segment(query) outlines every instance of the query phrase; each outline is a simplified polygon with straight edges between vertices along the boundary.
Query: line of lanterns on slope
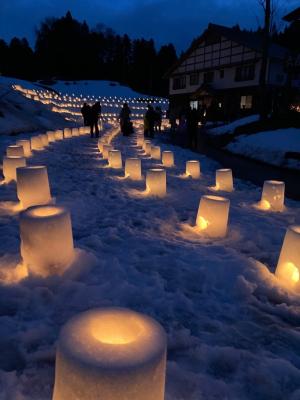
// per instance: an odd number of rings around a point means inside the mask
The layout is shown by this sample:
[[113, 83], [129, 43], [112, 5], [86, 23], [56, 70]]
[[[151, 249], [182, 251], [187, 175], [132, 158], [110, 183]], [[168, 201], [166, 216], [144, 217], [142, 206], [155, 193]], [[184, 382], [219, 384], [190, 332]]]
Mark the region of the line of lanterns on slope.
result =
[[[126, 102], [129, 104], [131, 109], [135, 111], [131, 114], [132, 118], [141, 118], [147, 109], [146, 103], [156, 104], [163, 107], [164, 118], [168, 106], [168, 102], [166, 99], [153, 97], [149, 98], [125, 98], [113, 96], [105, 97], [86, 96], [64, 95], [61, 93], [57, 94], [48, 90], [26, 89], [19, 85], [12, 85], [13, 89], [23, 94], [25, 97], [41, 103], [45, 105], [50, 105], [53, 112], [70, 115], [75, 118], [82, 116], [80, 110], [83, 102], [92, 102], [99, 101], [104, 107], [117, 109], [121, 108], [123, 103]], [[119, 112], [107, 112], [110, 110], [107, 110], [101, 114], [104, 119], [108, 118], [112, 118], [115, 120], [118, 118]]]
[[[151, 318], [129, 310], [108, 308], [91, 310], [75, 317], [64, 326], [58, 340], [53, 400], [61, 400], [78, 397], [82, 400], [97, 400], [100, 393], [107, 400], [119, 400], [123, 398], [134, 400], [163, 400], [165, 389], [166, 355], [166, 335], [162, 327]], [[24, 210], [20, 217], [21, 253], [24, 262], [30, 273], [46, 277], [53, 274], [62, 274], [70, 265], [74, 256], [74, 247], [70, 214], [65, 208], [51, 205], [51, 196], [46, 166], [26, 167], [26, 157], [30, 156], [32, 151], [43, 150], [49, 143], [89, 133], [86, 128], [64, 129], [33, 137], [29, 141], [23, 140], [15, 146], [8, 146], [6, 159], [14, 160], [11, 166], [4, 168], [6, 181], [16, 180], [18, 197]], [[217, 196], [203, 196], [200, 201], [196, 222], [201, 232], [211, 237], [222, 237], [226, 236], [230, 203], [228, 199]], [[300, 253], [300, 227], [290, 227], [287, 232], [277, 266], [276, 275], [290, 286], [299, 282]], [[265, 183], [261, 200], [262, 208], [277, 211], [282, 210], [284, 205], [284, 183], [270, 181]], [[111, 168], [119, 169], [123, 167], [121, 151], [113, 149], [111, 141], [119, 132], [119, 128], [113, 128], [98, 141], [99, 150]], [[166, 170], [161, 168], [147, 170], [146, 185], [148, 195], [163, 197], [167, 194]], [[162, 160], [164, 167], [170, 168], [175, 165], [173, 152], [167, 151], [161, 152], [160, 146], [154, 146], [139, 134], [136, 144], [155, 160]], [[229, 192], [233, 190], [232, 171], [228, 169], [216, 170], [216, 184], [215, 189]], [[142, 180], [141, 162], [140, 158], [128, 158], [125, 163], [125, 176], [133, 180]], [[186, 175], [198, 180], [201, 175], [199, 160], [186, 162]], [[22, 165], [18, 165], [17, 160], [22, 160]]]

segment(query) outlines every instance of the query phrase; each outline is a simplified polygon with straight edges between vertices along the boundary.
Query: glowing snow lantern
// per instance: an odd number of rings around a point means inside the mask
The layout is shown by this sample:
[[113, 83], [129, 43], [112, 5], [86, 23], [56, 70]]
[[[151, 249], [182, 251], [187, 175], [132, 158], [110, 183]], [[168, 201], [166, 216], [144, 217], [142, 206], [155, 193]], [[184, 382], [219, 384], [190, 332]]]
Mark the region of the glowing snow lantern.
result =
[[125, 162], [125, 176], [129, 177], [132, 180], [140, 180], [142, 179], [141, 168], [141, 160], [137, 158], [127, 158]]
[[34, 150], [42, 150], [44, 148], [42, 140], [41, 140], [40, 136], [34, 136], [30, 138], [31, 142], [31, 149]]
[[85, 127], [80, 127], [79, 130], [79, 134], [81, 135], [85, 135], [86, 131], [85, 133]]
[[20, 201], [22, 205], [23, 209], [33, 206], [46, 204], [51, 201], [51, 197], [48, 177], [47, 168], [44, 166], [31, 166], [27, 167], [17, 168], [17, 194]]
[[47, 147], [49, 144], [48, 135], [46, 134], [40, 134], [39, 136], [41, 140], [44, 147]]
[[113, 150], [113, 146], [109, 144], [104, 144], [103, 147], [102, 155], [103, 159], [108, 159], [109, 153], [109, 151]]
[[73, 128], [72, 131], [72, 136], [76, 136], [75, 137], [79, 136], [79, 129], [77, 128]]
[[147, 171], [146, 182], [146, 186], [148, 191], [150, 195], [161, 197], [164, 197], [166, 194], [166, 171], [163, 169], [151, 169]]
[[287, 231], [284, 240], [280, 255], [275, 274], [276, 276], [290, 288], [299, 290], [300, 274], [300, 226], [290, 226]]
[[65, 140], [67, 138], [72, 138], [72, 130], [69, 128], [65, 128], [64, 131], [64, 136]]
[[151, 158], [152, 158], [156, 160], [161, 160], [161, 151], [160, 146], [151, 146]]
[[81, 313], [70, 320], [62, 329], [59, 337], [56, 356], [55, 381], [53, 400], [79, 399], [88, 400], [163, 400], [165, 391], [166, 355], [167, 340], [165, 332], [161, 325], [151, 318], [142, 314], [127, 309], [115, 308], [100, 309], [100, 308]]
[[230, 169], [220, 169], [216, 171], [216, 189], [219, 190], [229, 192], [233, 191], [233, 181], [232, 170]]
[[229, 216], [230, 201], [227, 199], [222, 197], [206, 195], [201, 198], [198, 211], [196, 222], [197, 227], [201, 230], [201, 232], [210, 237], [225, 237], [227, 233], [228, 218]]
[[6, 152], [8, 157], [11, 156], [23, 157], [25, 156], [23, 146], [19, 145], [10, 145], [12, 146], [8, 146]]
[[50, 143], [55, 142], [56, 138], [55, 140], [55, 132], [51, 131], [49, 131], [45, 134], [47, 134], [49, 144]]
[[144, 143], [144, 136], [138, 136], [137, 139], [137, 146], [142, 147]]
[[186, 161], [186, 175], [189, 176], [194, 179], [199, 179], [200, 177], [200, 162], [196, 160]]
[[23, 146], [24, 156], [26, 157], [30, 157], [32, 155], [31, 148], [30, 140], [29, 140], [23, 139], [25, 140], [19, 140], [15, 143], [19, 146]]
[[3, 159], [3, 174], [6, 182], [9, 182], [13, 180], [16, 181], [16, 169], [19, 167], [25, 167], [26, 165], [26, 161], [25, 157], [9, 156], [10, 157], [6, 156]]
[[263, 188], [262, 197], [259, 205], [261, 209], [265, 210], [280, 211], [284, 210], [285, 187], [284, 182], [276, 181], [265, 181]]
[[55, 139], [58, 140], [63, 140], [64, 136], [63, 131], [61, 130], [56, 130], [55, 133]]
[[151, 153], [151, 141], [145, 140], [143, 145], [143, 149], [147, 155], [150, 155]]
[[117, 150], [110, 150], [108, 156], [108, 162], [110, 167], [116, 169], [121, 169], [122, 167], [122, 158], [121, 151]]
[[55, 274], [63, 274], [73, 261], [74, 255], [74, 251], [72, 230], [70, 214], [64, 207], [51, 206], [47, 206], [38, 206], [32, 207], [21, 213], [20, 220], [21, 253], [24, 263], [28, 268], [29, 272], [44, 277]]
[[172, 151], [163, 151], [162, 154], [162, 162], [165, 167], [173, 167], [174, 165], [174, 155]]

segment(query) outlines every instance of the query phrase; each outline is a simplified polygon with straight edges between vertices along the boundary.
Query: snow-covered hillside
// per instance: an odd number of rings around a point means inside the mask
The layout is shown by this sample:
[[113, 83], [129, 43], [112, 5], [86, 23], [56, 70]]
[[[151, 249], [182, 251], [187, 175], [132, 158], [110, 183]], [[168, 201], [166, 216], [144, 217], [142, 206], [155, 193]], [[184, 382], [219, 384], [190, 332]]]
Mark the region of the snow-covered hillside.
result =
[[[273, 275], [286, 228], [291, 224], [300, 224], [300, 202], [286, 201], [286, 210], [281, 213], [262, 212], [252, 206], [260, 199], [261, 189], [244, 181], [235, 180], [235, 192], [223, 194], [231, 200], [229, 233], [227, 238], [219, 240], [203, 239], [193, 228], [201, 195], [212, 193], [217, 164], [205, 157], [176, 147], [162, 145], [162, 149], [174, 150], [176, 166], [167, 171], [168, 195], [163, 200], [144, 196], [145, 180], [135, 183], [124, 179], [124, 171], [111, 170], [99, 154], [96, 142], [85, 136], [69, 139], [52, 144], [47, 150], [36, 152], [29, 161], [30, 165], [47, 165], [53, 195], [58, 203], [71, 209], [75, 247], [83, 250], [95, 259], [93, 268], [83, 261], [77, 274], [43, 279], [29, 277], [15, 285], [0, 284], [0, 398], [16, 400], [50, 400], [52, 395], [55, 363], [55, 346], [61, 326], [74, 314], [99, 306], [117, 306], [128, 307], [150, 315], [162, 323], [168, 334], [168, 355], [166, 400], [300, 400], [300, 337], [299, 333], [300, 297], [285, 290]], [[20, 242], [18, 213], [12, 211], [16, 196], [16, 188], [14, 183], [0, 186], [1, 207], [0, 230], [0, 263], [2, 268], [18, 263]], [[160, 166], [160, 162], [145, 156], [134, 144], [131, 138], [117, 137], [112, 144], [122, 151], [123, 157], [137, 156], [142, 159], [143, 173], [150, 167]], [[185, 161], [195, 158], [201, 162], [202, 175], [200, 180], [192, 180], [184, 177]], [[8, 139], [0, 150], [4, 154]]]
[[65, 120], [60, 114], [54, 114], [42, 104], [38, 104], [32, 100], [26, 99], [19, 93], [13, 90], [10, 83], [5, 79], [0, 77], [0, 135], [17, 134], [21, 132], [30, 132], [55, 129], [69, 124]]

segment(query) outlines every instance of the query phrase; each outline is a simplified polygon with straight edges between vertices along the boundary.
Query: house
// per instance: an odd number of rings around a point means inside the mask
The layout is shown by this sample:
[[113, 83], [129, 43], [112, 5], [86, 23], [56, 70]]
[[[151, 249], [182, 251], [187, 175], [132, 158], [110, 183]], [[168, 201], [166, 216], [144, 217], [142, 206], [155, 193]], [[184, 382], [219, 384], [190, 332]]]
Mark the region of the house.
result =
[[[211, 109], [229, 119], [242, 114], [248, 114], [256, 112], [259, 106], [260, 96], [259, 86], [262, 55], [263, 40], [260, 34], [241, 30], [237, 27], [231, 28], [214, 24], [210, 24], [201, 36], [193, 42], [191, 46], [168, 73], [169, 83], [170, 109], [178, 115], [189, 105], [195, 108]], [[285, 86], [287, 81], [287, 75], [285, 66], [288, 55], [288, 50], [271, 42], [269, 52], [267, 74], [267, 83], [270, 95], [268, 100], [271, 104], [273, 94]]]

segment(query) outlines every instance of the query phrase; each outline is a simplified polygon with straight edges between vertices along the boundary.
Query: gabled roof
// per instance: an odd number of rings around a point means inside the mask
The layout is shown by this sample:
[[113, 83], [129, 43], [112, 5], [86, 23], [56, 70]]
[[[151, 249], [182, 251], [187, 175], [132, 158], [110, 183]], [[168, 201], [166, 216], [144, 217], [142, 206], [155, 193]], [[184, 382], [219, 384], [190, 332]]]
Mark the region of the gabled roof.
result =
[[[192, 44], [190, 47], [170, 70], [165, 76], [170, 76], [174, 70], [184, 62], [190, 55], [193, 51], [197, 49], [200, 44], [205, 40], [206, 36], [212, 33], [224, 37], [237, 43], [243, 45], [252, 49], [259, 53], [262, 52], [263, 46], [263, 39], [262, 34], [254, 32], [244, 31], [234, 27], [232, 28], [210, 23], [208, 27], [200, 37], [192, 42]], [[271, 42], [269, 49], [269, 57], [273, 59], [277, 59], [284, 60], [288, 54], [289, 50], [281, 46]]]
[[284, 15], [283, 20], [288, 21], [286, 22], [291, 22], [297, 20], [299, 20], [300, 18], [300, 7], [299, 7], [293, 11], [285, 16]]

